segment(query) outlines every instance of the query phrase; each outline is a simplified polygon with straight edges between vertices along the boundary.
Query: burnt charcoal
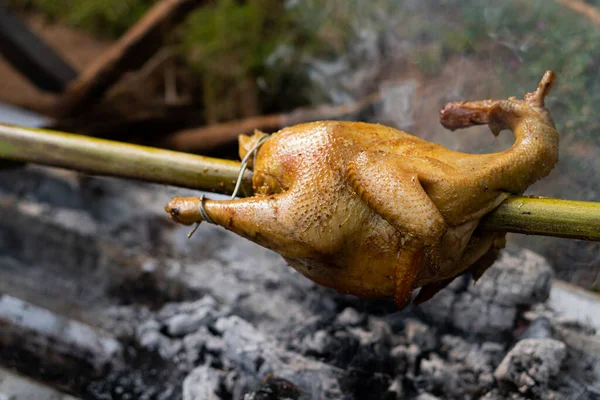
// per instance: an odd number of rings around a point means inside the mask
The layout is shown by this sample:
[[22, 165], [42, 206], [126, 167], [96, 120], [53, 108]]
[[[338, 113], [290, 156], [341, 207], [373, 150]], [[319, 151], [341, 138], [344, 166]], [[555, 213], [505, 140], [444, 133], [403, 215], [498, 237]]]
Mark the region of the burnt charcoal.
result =
[[428, 393], [421, 393], [414, 399], [417, 400], [440, 400], [440, 398]]
[[336, 331], [332, 334], [323, 329], [315, 332], [306, 334], [299, 344], [293, 344], [297, 341], [292, 340], [292, 345], [288, 348], [298, 351], [307, 356], [312, 357], [337, 367], [343, 368], [349, 364], [355, 356], [360, 346], [359, 340], [356, 336], [344, 329]]
[[[509, 246], [502, 254], [497, 263], [484, 274], [488, 279], [482, 279], [470, 287], [471, 292], [483, 298], [490, 299], [495, 303], [506, 306], [529, 305], [540, 303], [548, 299], [550, 292], [553, 273], [548, 261], [541, 256], [527, 249], [517, 249]], [[502, 284], [493, 284], [497, 282]]]
[[422, 360], [420, 366], [420, 387], [435, 394], [444, 394], [444, 397], [449, 399], [472, 398], [479, 393], [483, 391], [492, 384], [493, 380], [491, 373], [478, 374], [466, 365], [462, 363], [448, 361], [433, 353], [427, 358]]
[[134, 343], [126, 343], [126, 367], [113, 369], [101, 379], [91, 380], [87, 385], [82, 394], [83, 398], [101, 399], [179, 400], [182, 396], [182, 390], [181, 383], [185, 376], [185, 372], [177, 366], [176, 360], [166, 360], [155, 353], [138, 348]]
[[358, 340], [358, 346], [356, 351], [353, 356], [346, 365], [358, 371], [369, 371], [386, 375], [391, 375], [393, 371], [393, 361], [391, 357], [391, 331], [387, 323], [375, 317], [370, 317], [368, 325], [369, 331], [362, 328], [351, 328], [347, 331]]
[[324, 356], [331, 355], [331, 352], [335, 352], [335, 349], [332, 349], [334, 339], [324, 330], [319, 330], [313, 334], [305, 337], [301, 345], [304, 354], [319, 356]]
[[83, 212], [69, 209], [53, 208], [48, 205], [35, 202], [20, 201], [16, 198], [2, 195], [0, 199], [1, 204], [0, 211], [0, 247], [4, 255], [26, 263], [33, 263], [43, 261], [47, 264], [63, 265], [65, 267], [82, 267], [93, 269], [96, 260], [100, 258], [98, 246], [93, 237], [98, 231], [98, 226], [95, 221]]
[[431, 299], [417, 306], [416, 311], [421, 314], [424, 319], [434, 325], [445, 327], [454, 327], [454, 319], [455, 315], [454, 306], [457, 301], [467, 289], [470, 284], [466, 278], [460, 277], [453, 281], [444, 289], [439, 292]]
[[499, 365], [502, 360], [504, 356], [506, 351], [506, 347], [504, 344], [495, 342], [485, 342], [481, 345], [480, 349], [483, 355], [490, 365], [495, 367], [495, 366]]
[[0, 195], [0, 250], [2, 254], [0, 273], [0, 289], [8, 293], [31, 293], [32, 297], [43, 297], [38, 302], [49, 306], [64, 307], [69, 303], [73, 306], [86, 308], [114, 304], [115, 298], [119, 304], [146, 303], [154, 307], [167, 300], [179, 300], [195, 293], [180, 282], [176, 282], [172, 272], [176, 263], [166, 260], [156, 259], [121, 245], [116, 238], [103, 236], [104, 229], [101, 224], [82, 210], [58, 207], [43, 203], [21, 200], [11, 195]]
[[136, 339], [141, 346], [149, 350], [156, 352], [166, 359], [176, 358], [188, 366], [192, 367], [205, 359], [207, 353], [217, 357], [223, 349], [222, 337], [214, 332], [213, 325], [217, 318], [228, 314], [227, 308], [218, 307], [215, 299], [209, 296], [205, 296], [195, 302], [169, 303], [154, 314], [147, 316], [143, 321], [138, 323], [135, 333]]
[[514, 327], [517, 315], [517, 310], [514, 306], [509, 307], [494, 303], [468, 292], [460, 296], [454, 305], [454, 318], [453, 323], [459, 329], [465, 332], [471, 332], [478, 333], [493, 338], [497, 338], [501, 335], [510, 333]]
[[439, 340], [440, 346], [435, 352], [415, 354], [409, 351], [411, 347], [419, 349], [417, 345], [412, 345], [408, 348], [397, 347], [392, 351], [397, 357], [408, 361], [408, 368], [406, 373], [415, 389], [419, 391], [423, 390], [446, 399], [474, 399], [488, 391], [494, 386], [493, 370], [504, 354], [504, 349], [502, 345], [491, 342], [485, 342], [481, 344], [469, 342], [458, 336], [444, 335]]
[[392, 335], [389, 325], [383, 320], [377, 317], [369, 317], [368, 322], [366, 327], [348, 328], [348, 331], [358, 338], [361, 345], [365, 346], [372, 345], [378, 347], [386, 347], [390, 346]]
[[339, 368], [345, 368], [354, 358], [360, 346], [358, 339], [350, 333], [344, 330], [336, 332], [334, 333], [332, 341], [327, 349], [327, 352], [324, 356], [324, 360]]
[[[410, 370], [414, 370], [417, 356], [420, 354], [419, 350], [411, 352], [408, 346], [402, 345], [398, 345], [392, 349], [390, 354], [392, 363], [394, 370], [394, 375], [405, 375]], [[412, 349], [418, 349], [418, 346], [414, 345]]]
[[[501, 389], [494, 389], [481, 398], [480, 400], [530, 400], [533, 398], [530, 396], [525, 396], [519, 393], [512, 392]], [[585, 392], [583, 396], [580, 394], [574, 397], [565, 397], [561, 394], [554, 391], [549, 390], [544, 392], [544, 396], [540, 399], [547, 400], [569, 400], [573, 399], [582, 400], [593, 400], [585, 396]]]
[[396, 398], [396, 393], [389, 390], [392, 382], [392, 379], [390, 375], [378, 373], [373, 373], [367, 370], [354, 368], [350, 367], [341, 381], [341, 384], [345, 392], [349, 393], [356, 399], [368, 399], [373, 398], [385, 400], [392, 400]]
[[581, 321], [575, 320], [571, 317], [560, 317], [554, 319], [554, 325], [561, 329], [565, 329], [569, 332], [573, 334], [589, 335], [593, 335], [597, 334], [597, 329], [595, 328], [586, 321]]
[[420, 321], [411, 318], [405, 321], [405, 332], [406, 338], [409, 343], [416, 344], [424, 352], [428, 352], [436, 349], [438, 345], [438, 341], [435, 328], [429, 326]]
[[176, 284], [172, 285], [165, 281], [161, 275], [153, 271], [147, 271], [147, 269], [155, 270], [158, 267], [148, 264], [142, 265], [143, 271], [135, 276], [126, 276], [116, 282], [109, 284], [105, 291], [107, 295], [117, 300], [120, 305], [144, 304], [154, 309], [160, 308], [166, 302], [177, 300], [181, 300], [194, 295], [193, 291], [186, 290], [183, 286]]
[[335, 321], [336, 324], [344, 326], [356, 326], [361, 325], [364, 321], [364, 315], [362, 315], [355, 309], [350, 307], [346, 307], [341, 313], [336, 316]]
[[520, 340], [525, 339], [543, 339], [552, 338], [552, 328], [551, 323], [549, 319], [544, 317], [539, 317], [534, 320], [528, 326], [519, 337]]
[[244, 399], [247, 395], [252, 393], [260, 387], [260, 381], [257, 381], [255, 377], [253, 377], [234, 369], [227, 374], [224, 380], [224, 389], [229, 395], [231, 399]]
[[192, 363], [196, 363], [200, 358], [200, 356], [204, 350], [209, 354], [218, 355], [223, 351], [223, 341], [221, 337], [215, 335], [209, 331], [209, 328], [203, 326], [197, 331], [188, 335], [183, 339], [183, 343], [187, 358]]
[[164, 304], [163, 306], [157, 314], [157, 317], [161, 320], [167, 320], [172, 317], [180, 315], [190, 315], [204, 309], [212, 309], [216, 311], [218, 302], [212, 297], [207, 295], [200, 298], [194, 301], [171, 303]]
[[[313, 399], [487, 399], [585, 399], [594, 397], [600, 385], [600, 345], [594, 329], [558, 316], [546, 301], [553, 276], [546, 261], [533, 253], [510, 246], [500, 259], [476, 284], [466, 275], [456, 279], [429, 302], [397, 311], [392, 301], [360, 299], [320, 287], [284, 264], [280, 256], [215, 226], [203, 224], [190, 242], [187, 229], [168, 224], [161, 210], [172, 195], [190, 195], [189, 191], [108, 180], [73, 179], [54, 175], [24, 183], [24, 201], [7, 192], [0, 196], [0, 289], [29, 295], [41, 304], [69, 310], [110, 334], [123, 350], [122, 366], [111, 368], [103, 377], [93, 377], [80, 367], [80, 377], [67, 384], [57, 376], [72, 373], [70, 369], [45, 370], [38, 351], [15, 365], [34, 377], [61, 385], [78, 396], [93, 399], [114, 398], [157, 399], [208, 398], [227, 400], [282, 398]], [[565, 356], [558, 350], [529, 353], [519, 342], [559, 339], [566, 345]], [[5, 360], [15, 360], [6, 349], [0, 349]], [[80, 200], [61, 201], [62, 196], [81, 196]], [[544, 359], [554, 351], [556, 364]], [[508, 354], [509, 345], [522, 338]]]
[[298, 400], [302, 393], [301, 389], [292, 383], [284, 379], [269, 376], [261, 386], [256, 391], [246, 394], [243, 400]]
[[445, 289], [429, 301], [419, 306], [420, 310], [428, 320], [469, 333], [499, 340], [511, 334], [515, 326], [520, 307], [533, 305], [545, 301], [549, 296], [553, 274], [551, 267], [544, 258], [528, 250], [509, 247], [500, 258], [477, 282], [466, 285], [462, 278], [457, 279]]
[[147, 215], [135, 213], [125, 215], [121, 220], [115, 221], [109, 221], [102, 225], [102, 229], [106, 231], [106, 235], [115, 238], [124, 247], [132, 248], [144, 253], [153, 257], [178, 257], [178, 251], [169, 232], [174, 227], [170, 223], [159, 215]]
[[205, 365], [196, 368], [183, 380], [183, 400], [218, 400], [222, 399], [216, 394], [221, 383], [221, 376], [217, 371]]
[[200, 327], [214, 323], [219, 315], [215, 311], [213, 308], [207, 307], [200, 307], [190, 314], [179, 314], [172, 317], [166, 322], [166, 328], [169, 336], [176, 337], [182, 337], [193, 332], [197, 331]]
[[497, 380], [504, 383], [509, 383], [516, 386], [520, 393], [531, 393], [535, 395], [539, 398], [545, 398], [545, 393], [549, 386], [551, 378], [555, 377], [559, 372], [567, 354], [566, 345], [562, 342], [552, 339], [525, 339], [518, 342], [508, 353], [494, 373]]
[[79, 191], [79, 185], [75, 179], [68, 179], [63, 176], [51, 173], [44, 169], [30, 165], [23, 169], [11, 170], [0, 170], [0, 192], [17, 196], [22, 199], [44, 203], [62, 208], [81, 209], [82, 203]]
[[578, 383], [570, 386], [570, 390], [562, 390], [566, 393], [576, 393], [580, 391], [588, 391], [592, 393], [600, 394], [600, 336], [575, 330], [574, 331], [559, 326], [557, 336], [567, 345], [568, 355], [561, 371], [560, 376]]
[[366, 331], [360, 328], [349, 329], [351, 333], [358, 337], [360, 345], [348, 365], [346, 373], [341, 380], [342, 389], [346, 392], [351, 393], [356, 399], [371, 398], [391, 399], [395, 397], [395, 393], [389, 390], [392, 383], [395, 369], [394, 360], [391, 356], [391, 331], [385, 322], [375, 317], [371, 317], [368, 324], [371, 331]]
[[518, 393], [512, 393], [504, 391], [498, 389], [494, 389], [482, 397], [481, 400], [528, 400], [528, 398], [523, 396]]
[[343, 396], [337, 380], [342, 376], [341, 371], [326, 364], [308, 359], [279, 347], [272, 338], [269, 338], [258, 331], [249, 323], [236, 316], [225, 317], [219, 319], [215, 325], [216, 329], [222, 334], [224, 342], [224, 349], [223, 356], [227, 365], [235, 365], [245, 373], [261, 379], [269, 374], [274, 374], [283, 379], [289, 380], [301, 388], [303, 394], [309, 395], [316, 392], [326, 398], [338, 398]]
[[169, 338], [160, 333], [161, 324], [154, 320], [149, 320], [144, 323], [140, 324], [137, 328], [137, 339], [140, 344], [145, 348], [150, 350], [157, 351], [161, 348], [167, 345], [166, 343], [170, 342]]
[[442, 346], [440, 351], [444, 352], [448, 360], [457, 363], [464, 363], [477, 374], [491, 373], [495, 367], [499, 364], [505, 352], [502, 344], [491, 342], [485, 342], [480, 345], [476, 343], [469, 342], [460, 337], [451, 335], [444, 335], [441, 339]]
[[128, 201], [127, 191], [124, 191], [121, 183], [117, 180], [105, 179], [82, 175], [79, 179], [79, 194], [82, 199], [82, 204], [86, 211], [90, 213], [95, 219], [104, 223], [117, 221], [127, 219], [131, 214], [131, 206]]
[[122, 366], [123, 348], [116, 338], [104, 332], [97, 330], [86, 324], [54, 314], [50, 311], [7, 295], [0, 295], [0, 325], [4, 328], [0, 332], [0, 347], [22, 347], [28, 351], [43, 356], [48, 362], [83, 368], [84, 366], [97, 372], [112, 367]]

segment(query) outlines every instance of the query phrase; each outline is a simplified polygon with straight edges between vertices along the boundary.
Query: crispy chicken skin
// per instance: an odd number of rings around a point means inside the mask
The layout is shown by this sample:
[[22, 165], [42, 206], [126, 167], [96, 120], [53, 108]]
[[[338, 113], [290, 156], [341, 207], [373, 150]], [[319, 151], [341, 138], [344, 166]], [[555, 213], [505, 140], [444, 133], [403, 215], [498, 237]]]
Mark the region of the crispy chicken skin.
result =
[[[410, 301], [414, 289], [423, 287], [414, 302], [427, 300], [456, 277], [469, 269], [476, 279], [494, 262], [504, 242], [504, 234], [476, 230], [480, 218], [492, 210], [511, 194], [520, 194], [536, 181], [548, 175], [558, 160], [558, 133], [543, 102], [554, 81], [555, 75], [547, 70], [536, 91], [525, 95], [524, 100], [510, 99], [450, 103], [441, 110], [441, 123], [450, 130], [486, 123], [495, 136], [503, 129], [513, 130], [516, 142], [506, 151], [490, 154], [467, 154], [453, 151], [386, 126], [356, 122], [326, 121], [303, 124], [282, 129], [269, 137], [256, 154], [253, 177], [254, 197], [233, 200], [205, 200], [202, 205], [214, 223], [281, 254], [292, 267], [319, 284], [362, 297], [393, 297], [400, 308]], [[201, 221], [199, 198], [173, 198], [165, 208], [172, 220], [187, 225]], [[253, 136], [239, 136], [241, 157], [265, 134], [256, 132]]]

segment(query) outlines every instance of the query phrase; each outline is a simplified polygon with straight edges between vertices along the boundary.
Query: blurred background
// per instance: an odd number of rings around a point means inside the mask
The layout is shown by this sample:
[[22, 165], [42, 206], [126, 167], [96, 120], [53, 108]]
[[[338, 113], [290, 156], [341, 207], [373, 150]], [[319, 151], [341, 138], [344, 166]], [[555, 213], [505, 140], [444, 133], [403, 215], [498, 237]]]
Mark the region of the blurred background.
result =
[[[220, 136], [203, 131], [177, 136], [178, 131], [259, 116], [291, 112], [300, 107], [330, 105], [344, 106], [359, 103], [372, 94], [379, 94], [378, 100], [334, 117], [384, 123], [463, 152], [490, 152], [504, 149], [512, 143], [511, 133], [505, 132], [496, 140], [484, 128], [448, 133], [438, 123], [438, 111], [447, 101], [523, 95], [527, 91], [533, 90], [546, 68], [558, 73], [558, 81], [547, 103], [561, 134], [560, 162], [551, 175], [530, 189], [529, 194], [592, 201], [600, 201], [600, 146], [598, 101], [600, 93], [600, 0], [513, 0], [494, 2], [440, 0], [406, 1], [380, 0], [319, 1], [307, 0], [197, 1], [177, 25], [160, 30], [160, 45], [137, 63], [139, 68], [122, 73], [115, 82], [78, 109], [45, 125], [75, 132], [235, 159], [236, 132]], [[2, 2], [76, 71], [85, 71], [157, 2], [148, 0], [6, 0]], [[550, 258], [560, 277], [596, 290], [600, 284], [600, 245], [570, 240], [513, 236], [514, 240]], [[0, 101], [52, 117], [52, 107], [58, 94], [39, 89], [8, 64], [0, 59]], [[303, 120], [332, 117], [317, 110]], [[276, 130], [279, 126], [259, 126], [266, 130]]]

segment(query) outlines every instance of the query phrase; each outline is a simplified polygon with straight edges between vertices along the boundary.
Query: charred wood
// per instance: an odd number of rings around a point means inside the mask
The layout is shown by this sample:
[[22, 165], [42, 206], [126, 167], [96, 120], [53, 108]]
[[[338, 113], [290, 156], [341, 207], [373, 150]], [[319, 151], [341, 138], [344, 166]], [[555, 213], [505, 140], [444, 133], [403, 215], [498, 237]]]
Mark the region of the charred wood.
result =
[[36, 86], [43, 90], [56, 93], [62, 93], [69, 83], [77, 77], [77, 72], [55, 51], [39, 37], [35, 34], [14, 14], [10, 11], [0, 2], [0, 52], [3, 57]]
[[55, 115], [62, 118], [79, 113], [92, 103], [98, 100], [105, 92], [111, 86], [126, 72], [138, 68], [144, 64], [151, 55], [158, 51], [170, 27], [174, 26], [184, 18], [188, 12], [202, 2], [199, 0], [163, 0], [156, 3], [143, 18], [132, 27], [112, 46], [101, 55], [72, 82], [63, 96], [56, 106]]

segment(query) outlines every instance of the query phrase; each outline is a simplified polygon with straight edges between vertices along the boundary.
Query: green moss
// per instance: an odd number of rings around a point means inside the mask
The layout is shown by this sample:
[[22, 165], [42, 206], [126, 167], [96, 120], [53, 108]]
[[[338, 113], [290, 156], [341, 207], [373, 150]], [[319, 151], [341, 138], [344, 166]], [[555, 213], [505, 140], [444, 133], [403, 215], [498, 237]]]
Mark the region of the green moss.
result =
[[[234, 117], [239, 113], [232, 100], [241, 96], [258, 96], [257, 89], [251, 86], [264, 70], [266, 60], [287, 33], [283, 20], [283, 11], [279, 2], [275, 0], [254, 0], [242, 3], [231, 0], [219, 0], [215, 7], [200, 8], [192, 13], [180, 29], [181, 47], [189, 66], [203, 78], [204, 103], [210, 105], [211, 113], [209, 119], [216, 121]], [[246, 99], [246, 102], [258, 100]]]

